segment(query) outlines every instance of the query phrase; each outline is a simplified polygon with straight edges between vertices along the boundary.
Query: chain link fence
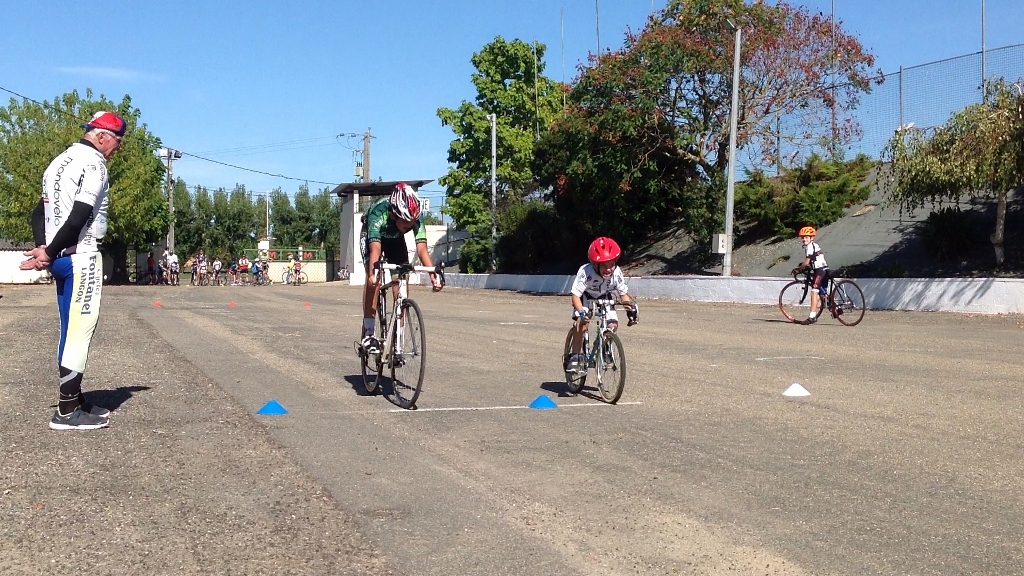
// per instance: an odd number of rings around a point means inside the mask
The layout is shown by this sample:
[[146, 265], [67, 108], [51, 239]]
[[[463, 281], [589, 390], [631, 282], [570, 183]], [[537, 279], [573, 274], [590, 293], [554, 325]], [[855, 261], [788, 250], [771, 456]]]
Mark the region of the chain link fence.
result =
[[[905, 68], [893, 73], [886, 74], [872, 82], [871, 93], [860, 96], [860, 103], [852, 113], [852, 117], [860, 126], [862, 133], [861, 137], [841, 148], [845, 158], [851, 158], [861, 153], [878, 160], [881, 153], [899, 127], [911, 125], [918, 129], [937, 127], [948, 121], [952, 114], [970, 105], [983, 102], [982, 77], [991, 81], [1000, 77], [1014, 83], [1024, 78], [1024, 43], [985, 51], [984, 55], [980, 52]], [[793, 155], [791, 164], [802, 164], [803, 159]], [[782, 148], [781, 157], [786, 158], [793, 151]]]

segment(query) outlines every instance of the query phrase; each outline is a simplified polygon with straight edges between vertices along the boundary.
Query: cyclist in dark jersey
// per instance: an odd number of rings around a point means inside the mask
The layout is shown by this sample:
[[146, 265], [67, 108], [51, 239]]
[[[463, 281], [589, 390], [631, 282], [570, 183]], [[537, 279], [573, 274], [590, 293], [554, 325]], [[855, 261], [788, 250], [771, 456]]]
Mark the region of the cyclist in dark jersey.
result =
[[[363, 216], [360, 236], [363, 261], [366, 271], [366, 282], [364, 286], [362, 347], [371, 354], [379, 351], [380, 344], [374, 336], [378, 286], [375, 282], [374, 265], [383, 255], [387, 262], [393, 264], [409, 264], [409, 253], [404, 236], [411, 231], [414, 235], [417, 255], [423, 266], [433, 266], [427, 247], [426, 228], [421, 221], [421, 201], [412, 187], [404, 183], [398, 183], [389, 198], [381, 198], [369, 207]], [[429, 274], [435, 291], [441, 289], [436, 274]]]

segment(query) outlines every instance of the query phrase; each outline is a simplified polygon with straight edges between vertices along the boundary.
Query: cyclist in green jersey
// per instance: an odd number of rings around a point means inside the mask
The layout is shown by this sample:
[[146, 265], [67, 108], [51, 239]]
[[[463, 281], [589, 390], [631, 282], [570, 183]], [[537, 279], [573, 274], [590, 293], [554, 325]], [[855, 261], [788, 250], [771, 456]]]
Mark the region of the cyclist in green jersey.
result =
[[[414, 189], [405, 183], [398, 183], [389, 198], [381, 198], [369, 207], [362, 217], [361, 240], [360, 244], [366, 273], [363, 302], [363, 336], [361, 344], [368, 353], [378, 353], [381, 343], [374, 337], [378, 284], [375, 284], [374, 265], [383, 255], [387, 262], [393, 264], [409, 264], [409, 253], [404, 236], [411, 231], [414, 235], [417, 256], [423, 266], [433, 266], [432, 260], [427, 249], [426, 227], [420, 220], [422, 204]], [[435, 291], [442, 289], [435, 274], [430, 274], [431, 282]]]

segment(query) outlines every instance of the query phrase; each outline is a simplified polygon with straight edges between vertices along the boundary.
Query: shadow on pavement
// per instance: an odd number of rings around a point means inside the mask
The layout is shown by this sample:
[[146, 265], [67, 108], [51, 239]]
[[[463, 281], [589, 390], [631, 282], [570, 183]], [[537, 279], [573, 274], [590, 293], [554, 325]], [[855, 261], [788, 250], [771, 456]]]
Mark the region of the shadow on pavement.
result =
[[132, 386], [119, 387], [113, 390], [107, 389], [95, 390], [83, 393], [87, 401], [93, 404], [112, 410], [116, 410], [124, 403], [133, 397], [135, 393], [151, 390], [149, 386], [136, 385]]
[[346, 375], [344, 378], [351, 386], [356, 393], [361, 396], [368, 396], [377, 395], [376, 392], [372, 394], [367, 392], [364, 386], [363, 377], [359, 374], [355, 375]]
[[571, 397], [576, 395], [570, 393], [567, 385], [563, 380], [558, 382], [545, 382], [541, 383], [540, 388], [546, 391], [554, 393], [558, 395], [558, 397]]

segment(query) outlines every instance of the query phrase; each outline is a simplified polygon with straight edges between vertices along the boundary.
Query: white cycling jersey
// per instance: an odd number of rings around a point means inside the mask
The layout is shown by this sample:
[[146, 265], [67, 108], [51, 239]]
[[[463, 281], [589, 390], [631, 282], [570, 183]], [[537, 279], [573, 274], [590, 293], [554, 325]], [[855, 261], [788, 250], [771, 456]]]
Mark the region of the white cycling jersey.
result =
[[628, 288], [620, 268], [616, 266], [609, 278], [602, 278], [591, 262], [580, 267], [571, 289], [572, 294], [578, 297], [598, 298], [604, 296], [619, 296], [627, 294]]
[[804, 253], [805, 257], [810, 259], [810, 267], [814, 270], [820, 270], [828, 268], [823, 252], [818, 244], [812, 241], [807, 244], [804, 248]]
[[79, 142], [72, 145], [50, 163], [43, 175], [42, 197], [45, 219], [45, 239], [48, 246], [69, 216], [76, 201], [88, 204], [93, 208], [91, 216], [80, 232], [77, 244], [67, 250], [70, 253], [90, 253], [98, 251], [98, 241], [104, 237], [107, 230], [108, 185], [106, 161], [102, 154], [93, 147]]

